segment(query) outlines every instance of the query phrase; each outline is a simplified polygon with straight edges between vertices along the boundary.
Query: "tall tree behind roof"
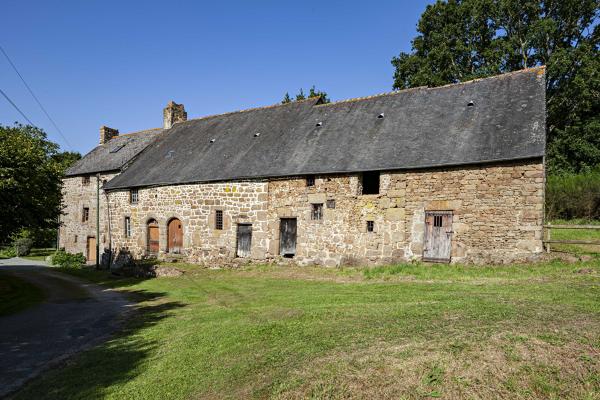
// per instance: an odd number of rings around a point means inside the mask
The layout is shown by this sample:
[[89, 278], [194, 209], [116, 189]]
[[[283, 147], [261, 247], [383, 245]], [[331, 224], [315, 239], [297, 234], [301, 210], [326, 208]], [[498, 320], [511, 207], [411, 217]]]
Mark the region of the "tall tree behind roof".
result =
[[578, 171], [592, 168], [600, 163], [600, 30], [598, 22], [600, 15], [600, 0], [443, 0], [427, 7], [417, 25], [418, 36], [413, 40], [411, 53], [402, 53], [391, 60], [395, 70], [393, 88], [398, 89], [420, 86], [439, 86], [540, 65], [547, 65], [548, 163], [551, 172]]

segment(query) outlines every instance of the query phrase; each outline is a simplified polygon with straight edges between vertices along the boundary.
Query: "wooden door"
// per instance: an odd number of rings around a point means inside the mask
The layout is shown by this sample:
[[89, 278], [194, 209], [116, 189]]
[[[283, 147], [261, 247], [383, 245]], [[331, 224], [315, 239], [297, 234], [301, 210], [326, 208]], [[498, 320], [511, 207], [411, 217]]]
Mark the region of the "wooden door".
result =
[[96, 238], [94, 237], [88, 237], [87, 240], [87, 257], [86, 257], [88, 262], [95, 263], [96, 261]]
[[183, 249], [183, 233], [182, 224], [180, 220], [174, 218], [169, 222], [168, 227], [168, 245], [167, 251], [171, 253], [181, 253]]
[[296, 253], [297, 225], [297, 218], [282, 218], [280, 221], [280, 255], [287, 257], [293, 257]]
[[148, 252], [152, 254], [158, 254], [159, 250], [159, 228], [157, 220], [152, 220], [148, 222], [147, 243]]
[[249, 257], [251, 254], [252, 229], [252, 224], [237, 224], [237, 246], [236, 253], [237, 257]]
[[449, 262], [451, 258], [451, 248], [453, 231], [452, 230], [452, 211], [428, 211], [425, 215], [425, 235], [423, 257], [423, 261], [444, 262]]

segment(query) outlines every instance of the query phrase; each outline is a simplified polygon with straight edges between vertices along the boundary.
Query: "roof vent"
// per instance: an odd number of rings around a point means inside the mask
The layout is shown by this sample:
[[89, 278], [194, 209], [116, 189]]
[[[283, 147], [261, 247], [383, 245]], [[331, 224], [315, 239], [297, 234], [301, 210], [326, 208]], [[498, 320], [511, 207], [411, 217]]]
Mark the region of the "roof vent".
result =
[[385, 118], [384, 117], [384, 113], [380, 113], [377, 117], [379, 119]]
[[210, 139], [210, 143], [214, 143], [216, 139], [215, 138], [211, 138], [213, 139]]
[[324, 124], [320, 121], [316, 123], [316, 127], [320, 127]]
[[473, 107], [474, 105], [474, 100], [473, 102], [472, 100], [468, 102], [467, 106], [469, 107]]
[[164, 157], [167, 159], [172, 159], [175, 153], [175, 151], [174, 150], [170, 150], [166, 153], [168, 154]]
[[261, 133], [260, 132], [256, 132], [254, 135], [254, 137], [259, 137]]

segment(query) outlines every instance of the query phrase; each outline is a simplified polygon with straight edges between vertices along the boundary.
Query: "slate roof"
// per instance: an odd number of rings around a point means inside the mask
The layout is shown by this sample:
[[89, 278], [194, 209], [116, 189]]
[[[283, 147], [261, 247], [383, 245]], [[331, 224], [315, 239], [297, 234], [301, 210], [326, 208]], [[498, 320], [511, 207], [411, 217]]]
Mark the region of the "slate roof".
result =
[[104, 189], [287, 176], [311, 174], [410, 169], [471, 164], [541, 157], [545, 154], [545, 71], [542, 67], [436, 88], [418, 88], [321, 105], [314, 98], [304, 101], [201, 118], [177, 124], [160, 136], [121, 174], [110, 181]]
[[118, 171], [144, 149], [155, 137], [159, 133], [164, 129], [157, 128], [116, 136], [106, 143], [95, 148], [79, 160], [66, 171], [66, 176], [70, 176], [90, 174], [99, 172]]

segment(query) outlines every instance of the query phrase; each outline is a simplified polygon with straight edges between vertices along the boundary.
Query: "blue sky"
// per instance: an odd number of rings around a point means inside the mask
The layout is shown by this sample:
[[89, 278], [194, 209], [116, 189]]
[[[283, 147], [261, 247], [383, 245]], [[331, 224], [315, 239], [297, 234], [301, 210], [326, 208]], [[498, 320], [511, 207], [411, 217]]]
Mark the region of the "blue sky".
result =
[[[0, 53], [0, 87], [36, 125], [45, 129], [50, 139], [59, 143], [63, 149], [85, 153], [97, 145], [99, 126], [105, 125], [119, 129], [121, 133], [162, 126], [162, 108], [171, 100], [185, 104], [189, 118], [277, 103], [287, 91], [294, 95], [302, 86], [306, 92], [311, 85], [328, 92], [333, 100], [369, 95], [391, 90], [393, 78], [392, 57], [402, 51], [409, 51], [419, 16], [430, 1], [213, 1], [51, 1], [3, 0], [0, 43], [66, 137], [68, 146], [37, 105], [4, 57]], [[25, 120], [0, 96], [0, 123], [6, 125]]]

